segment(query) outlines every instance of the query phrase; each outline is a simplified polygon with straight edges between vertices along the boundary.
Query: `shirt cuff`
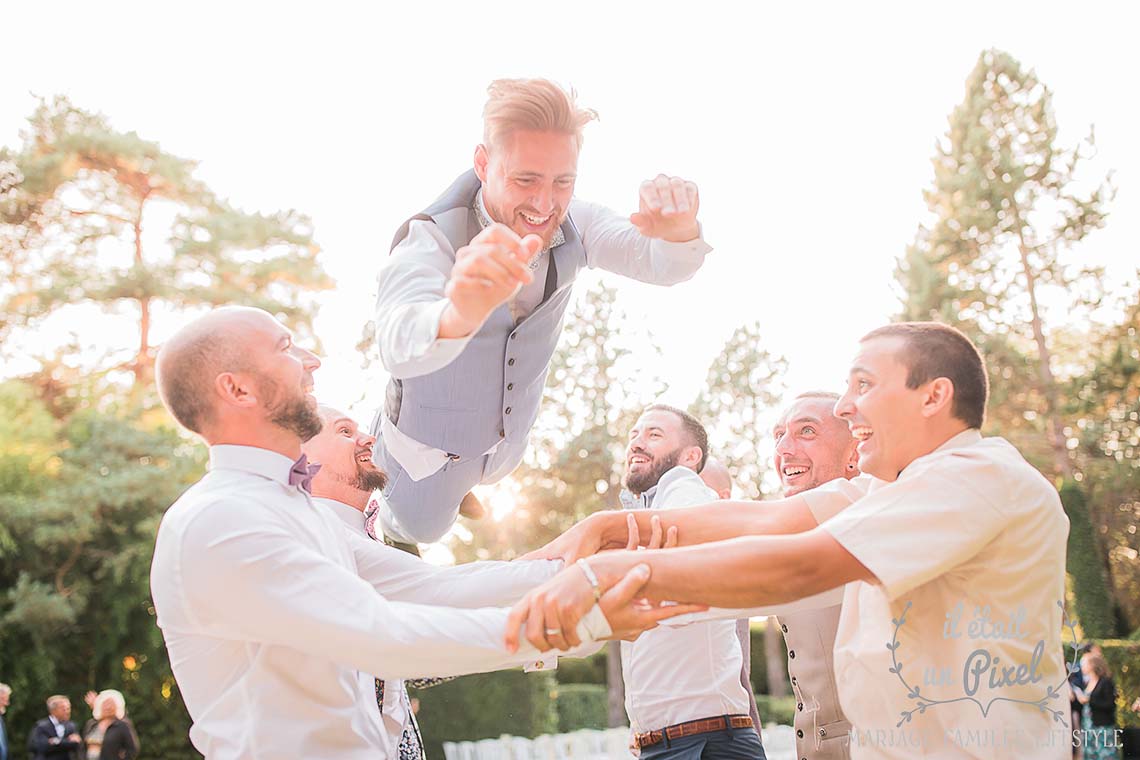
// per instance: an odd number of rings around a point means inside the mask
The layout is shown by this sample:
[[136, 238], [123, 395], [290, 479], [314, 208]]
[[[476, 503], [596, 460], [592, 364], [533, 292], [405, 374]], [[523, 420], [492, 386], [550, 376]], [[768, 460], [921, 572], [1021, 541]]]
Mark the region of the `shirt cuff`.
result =
[[440, 325], [443, 314], [450, 303], [450, 299], [444, 298], [428, 307], [424, 312], [424, 323], [430, 327], [429, 334], [433, 340], [421, 351], [424, 358], [441, 359], [449, 362], [458, 356], [482, 326], [477, 327], [469, 335], [459, 338], [438, 339]]
[[579, 622], [576, 631], [581, 641], [600, 641], [612, 635], [612, 630], [599, 605], [595, 603], [588, 612]]

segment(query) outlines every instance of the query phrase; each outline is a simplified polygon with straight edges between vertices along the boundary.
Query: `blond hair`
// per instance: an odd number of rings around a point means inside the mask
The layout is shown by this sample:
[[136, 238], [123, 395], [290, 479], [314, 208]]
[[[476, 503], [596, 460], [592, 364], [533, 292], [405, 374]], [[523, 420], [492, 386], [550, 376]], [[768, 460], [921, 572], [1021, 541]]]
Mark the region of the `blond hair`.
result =
[[483, 109], [484, 127], [484, 143], [488, 148], [500, 145], [506, 136], [516, 130], [551, 131], [574, 135], [579, 150], [582, 146], [584, 125], [599, 117], [595, 110], [578, 107], [576, 100], [577, 94], [573, 89], [567, 90], [547, 79], [498, 79], [488, 86], [488, 99]]
[[[93, 717], [99, 720], [113, 716], [121, 720], [125, 717], [125, 700], [121, 692], [111, 689], [100, 692], [96, 697], [94, 702]], [[108, 703], [110, 703], [110, 714], [108, 714]]]

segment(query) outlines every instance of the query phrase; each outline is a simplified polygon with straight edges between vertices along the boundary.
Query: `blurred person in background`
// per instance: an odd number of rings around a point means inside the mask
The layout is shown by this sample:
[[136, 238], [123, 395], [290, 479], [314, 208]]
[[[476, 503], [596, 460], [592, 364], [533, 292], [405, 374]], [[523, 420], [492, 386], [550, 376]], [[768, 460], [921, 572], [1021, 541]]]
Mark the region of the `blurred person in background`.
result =
[[68, 697], [61, 695], [52, 695], [46, 700], [49, 716], [38, 721], [35, 725], [29, 737], [29, 753], [33, 760], [78, 760], [82, 742], [75, 725], [70, 719], [71, 713], [71, 704]]
[[96, 695], [89, 692], [86, 701], [92, 710], [93, 716], [85, 725], [82, 734], [86, 749], [85, 760], [133, 760], [139, 755], [139, 742], [133, 726], [126, 716], [125, 698], [118, 690], [105, 690]]

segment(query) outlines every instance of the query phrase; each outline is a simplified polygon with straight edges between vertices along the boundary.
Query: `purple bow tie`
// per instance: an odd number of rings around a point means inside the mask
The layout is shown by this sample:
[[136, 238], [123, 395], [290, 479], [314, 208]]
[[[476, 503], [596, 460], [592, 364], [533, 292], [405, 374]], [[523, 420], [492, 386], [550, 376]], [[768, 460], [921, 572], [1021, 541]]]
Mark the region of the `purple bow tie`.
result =
[[302, 454], [300, 458], [294, 463], [289, 475], [289, 485], [296, 486], [311, 494], [311, 481], [321, 468], [320, 464], [309, 465], [307, 462], [307, 455]]

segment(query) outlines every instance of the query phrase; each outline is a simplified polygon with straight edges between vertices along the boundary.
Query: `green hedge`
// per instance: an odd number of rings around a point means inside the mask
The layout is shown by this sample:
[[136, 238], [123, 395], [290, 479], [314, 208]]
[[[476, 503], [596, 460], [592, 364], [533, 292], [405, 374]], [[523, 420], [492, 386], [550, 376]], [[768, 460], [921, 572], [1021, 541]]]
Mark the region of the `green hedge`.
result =
[[[556, 689], [556, 708], [558, 720], [558, 732], [563, 733], [585, 728], [594, 729], [605, 729], [607, 725], [607, 686], [596, 684], [573, 683], [558, 685]], [[560, 662], [559, 671], [563, 668]]]
[[[1095, 640], [1102, 649], [1117, 689], [1117, 715], [1116, 724], [1118, 728], [1140, 728], [1140, 716], [1129, 708], [1140, 696], [1140, 640]], [[1065, 644], [1066, 662], [1071, 662], [1073, 654], [1071, 644]]]
[[553, 674], [548, 672], [530, 673], [515, 670], [467, 676], [423, 690], [411, 690], [411, 695], [420, 700], [419, 723], [428, 757], [443, 758], [442, 743], [446, 741], [463, 741], [496, 738], [504, 734], [531, 738], [546, 733], [555, 733], [559, 725], [553, 697], [556, 690]]
[[766, 725], [773, 722], [784, 725], [793, 725], [796, 709], [796, 700], [794, 696], [780, 697], [773, 697], [768, 695], [760, 694], [755, 696], [761, 722]]

